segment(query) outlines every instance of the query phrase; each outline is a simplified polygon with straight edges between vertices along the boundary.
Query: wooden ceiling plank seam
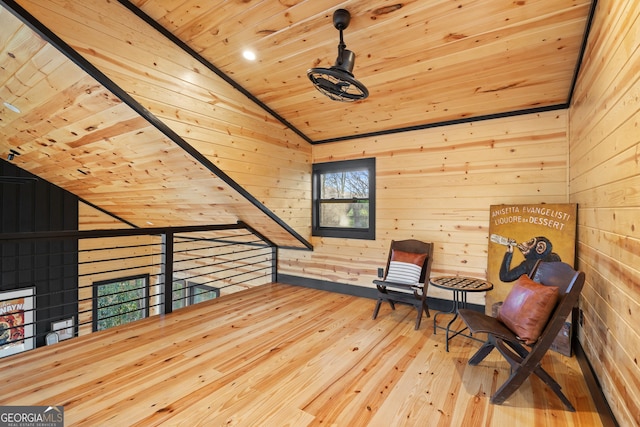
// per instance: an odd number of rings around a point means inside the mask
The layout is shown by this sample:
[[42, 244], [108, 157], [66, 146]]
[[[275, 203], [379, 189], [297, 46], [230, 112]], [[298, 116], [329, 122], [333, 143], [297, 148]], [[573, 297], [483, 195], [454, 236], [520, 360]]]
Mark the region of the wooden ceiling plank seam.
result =
[[83, 203], [99, 211], [113, 219], [114, 219], [133, 228], [140, 228], [124, 218], [119, 216], [106, 210], [101, 207], [90, 202], [80, 197], [78, 197], [79, 202]]
[[[176, 0], [159, 0], [149, 1], [143, 0], [136, 3], [144, 6], [147, 11], [159, 21], [168, 24], [173, 24], [174, 27], [183, 26], [193, 21], [194, 18], [189, 15], [193, 11], [198, 11], [207, 10], [202, 6], [203, 0], [186, 0], [181, 3], [177, 4]], [[225, 0], [217, 0], [215, 3], [209, 0], [205, 3], [212, 8], [216, 8]]]
[[[550, 51], [555, 53], [558, 49], [554, 44], [575, 40], [581, 40], [583, 35], [573, 30], [571, 35], [564, 32], [557, 32], [564, 35], [560, 42], [557, 37], [553, 40], [543, 41], [533, 46], [527, 38], [534, 34], [538, 34], [542, 37], [546, 36], [552, 38], [553, 34], [546, 31], [540, 30], [518, 38], [513, 35], [507, 40], [502, 37], [493, 39], [489, 42], [480, 45], [472, 38], [462, 40], [442, 46], [424, 49], [425, 57], [429, 58], [429, 62], [415, 63], [415, 61], [409, 61], [399, 64], [403, 66], [423, 67], [416, 70], [424, 71], [426, 66], [430, 70], [457, 68], [459, 73], [469, 70], [464, 63], [481, 59], [487, 63], [481, 65], [485, 67], [494, 67], [498, 64], [492, 61], [490, 57], [501, 58], [509, 58], [510, 63], [516, 61], [519, 56], [521, 62], [529, 58], [518, 55], [519, 52], [538, 55], [548, 55]], [[375, 76], [389, 72], [377, 66]], [[361, 71], [366, 74], [369, 70], [364, 66]], [[566, 28], [576, 29], [576, 25], [572, 24]], [[393, 62], [398, 61], [398, 57], [394, 57]], [[487, 58], [487, 54], [492, 56]]]
[[119, 0], [117, 1], [137, 16], [172, 42], [181, 49], [190, 55], [236, 89], [255, 104], [259, 106], [282, 123], [307, 142], [311, 143], [310, 138], [261, 101], [230, 77], [212, 64], [197, 52], [169, 31], [160, 25], [140, 9], [126, 0]]
[[197, 151], [165, 124], [147, 110], [125, 91], [81, 55], [13, 0], [2, 0], [8, 10], [45, 40], [49, 42], [74, 63], [104, 86], [112, 93], [149, 122], [156, 128], [190, 155], [198, 162], [216, 175], [247, 201], [268, 217], [289, 235], [295, 239], [307, 249], [313, 249], [312, 245], [296, 231], [278, 217], [274, 213], [221, 170], [207, 158]]
[[[270, 16], [252, 25], [246, 25], [239, 31], [233, 34], [233, 39], [227, 42], [231, 44], [240, 44], [251, 47], [260, 53], [265, 45], [278, 47], [272, 56], [279, 61], [285, 59], [294, 52], [298, 54], [305, 51], [298, 48], [291, 48], [291, 44], [299, 44], [307, 38], [322, 34], [324, 39], [330, 30], [335, 31], [331, 51], [335, 55], [338, 39], [338, 34], [331, 24], [331, 16], [326, 16], [326, 10], [329, 8], [326, 1], [321, 2], [304, 1], [287, 8], [285, 13]], [[208, 47], [215, 43], [218, 34], [203, 28], [198, 37], [187, 42], [197, 50], [201, 52], [204, 57], [208, 57]], [[232, 69], [228, 66], [232, 55], [215, 56], [219, 68]], [[252, 37], [235, 37], [240, 34], [259, 35], [259, 41], [252, 41]], [[327, 17], [326, 21], [314, 20], [319, 15]], [[304, 10], [296, 20], [294, 17], [298, 9]], [[338, 5], [331, 9], [337, 9], [342, 5]], [[231, 50], [237, 52], [236, 48]], [[313, 64], [309, 63], [309, 68]]]
[[[194, 41], [191, 35], [187, 35], [186, 31], [195, 28], [205, 28], [205, 24], [208, 31], [201, 31], [194, 35], [199, 36], [206, 34], [226, 39], [231, 35], [235, 36], [237, 33], [226, 30], [229, 26], [231, 29], [242, 28], [249, 31], [253, 31], [258, 27], [258, 23], [274, 15], [284, 15], [291, 7], [280, 2], [265, 1], [256, 3], [252, 2], [242, 9], [235, 8], [233, 4], [225, 4], [220, 8], [211, 8], [207, 11], [196, 18], [195, 26], [193, 21], [183, 27], [171, 32], [188, 45], [192, 45]], [[257, 9], [261, 6], [257, 14], [251, 12]], [[248, 16], [248, 18], [239, 17], [240, 14], [244, 17]], [[229, 9], [233, 13], [228, 13]], [[216, 31], [212, 31], [214, 27]]]
[[2, 24], [2, 30], [4, 30], [0, 32], [0, 53], [5, 54], [4, 49], [9, 45], [10, 41], [14, 38], [16, 33], [22, 30], [23, 27], [19, 21], [11, 19], [7, 19], [10, 15], [4, 15], [5, 11], [2, 9], [0, 9], [0, 21]]
[[[231, 143], [235, 141], [241, 140], [245, 142], [247, 146], [239, 150], [250, 152], [260, 151], [261, 147], [268, 148], [269, 152], [274, 157], [281, 157], [277, 154], [282, 154], [282, 160], [299, 160], [305, 164], [311, 149], [300, 150], [300, 144], [287, 140], [286, 135], [278, 139], [274, 139], [267, 135], [261, 138], [262, 134], [257, 134], [251, 130], [243, 127], [236, 128], [232, 127], [224, 129], [215, 129], [221, 125], [213, 124], [210, 127], [201, 121], [194, 125], [182, 116], [180, 121], [166, 118], [163, 119], [176, 128], [188, 133], [188, 140], [197, 140], [202, 144], [208, 144], [218, 146], [220, 150], [224, 150], [228, 148], [224, 142]], [[296, 149], [296, 153], [290, 154], [292, 148]], [[229, 129], [236, 130], [238, 132], [230, 132]], [[264, 145], [266, 141], [269, 145]], [[214, 134], [216, 138], [214, 142]], [[305, 166], [305, 170], [309, 163]]]
[[[106, 43], [113, 50], [102, 52], [98, 54], [87, 48], [87, 39], [91, 38], [92, 34], [84, 34], [80, 37], [76, 35], [82, 33], [82, 26], [75, 29], [69, 29], [70, 24], [67, 23], [67, 42], [76, 45], [76, 51], [84, 51], [89, 56], [93, 55], [94, 65], [107, 65], [108, 69], [113, 70], [112, 63], [114, 58], [118, 58], [120, 69], [137, 73], [136, 76], [143, 74], [154, 78], [156, 87], [171, 91], [181, 95], [188, 95], [184, 87], [188, 87], [193, 98], [198, 98], [203, 101], [211, 102], [211, 90], [204, 91], [204, 87], [211, 86], [210, 81], [212, 76], [199, 73], [184, 63], [184, 58], [177, 58], [173, 60], [166, 60], [162, 58], [154, 59], [154, 68], [144, 68], [143, 63], [133, 61], [131, 55], [127, 56], [119, 55], [121, 51], [133, 52], [133, 58], [139, 58], [148, 53], [145, 46], [132, 45], [123, 40], [113, 38], [113, 43]], [[248, 114], [249, 110], [245, 105], [242, 109], [236, 107], [230, 97], [225, 98], [225, 95], [216, 93], [219, 102], [228, 102], [228, 107]], [[176, 78], [176, 76], [183, 75], [185, 70], [191, 71], [188, 80]], [[228, 95], [235, 90], [225, 82], [224, 87], [229, 87]], [[101, 33], [99, 37], [110, 37], [109, 34]], [[113, 57], [105, 58], [107, 52]], [[259, 116], [259, 120], [264, 120], [265, 116]], [[256, 107], [256, 111], [265, 111]], [[177, 52], [185, 53], [176, 48]], [[175, 69], [176, 65], [180, 69]]]
[[322, 140], [314, 141], [314, 144], [321, 144], [335, 142], [346, 141], [394, 134], [404, 132], [408, 132], [439, 127], [444, 127], [459, 124], [470, 123], [500, 118], [531, 114], [552, 111], [567, 109], [569, 104], [563, 103], [542, 107], [538, 107], [501, 113], [490, 114], [474, 117], [468, 117], [450, 120], [442, 122], [430, 123], [425, 124], [365, 133], [356, 135], [332, 138]]
[[[524, 79], [504, 87], [488, 87], [476, 86], [474, 91], [465, 86], [422, 88], [421, 93], [434, 95], [421, 95], [429, 99], [421, 98], [418, 92], [415, 98], [395, 98], [395, 103], [384, 108], [374, 116], [350, 115], [348, 125], [357, 130], [357, 120], [366, 119], [379, 122], [381, 126], [386, 119], [392, 118], [395, 112], [407, 111], [411, 107], [412, 114], [403, 114], [403, 120], [404, 124], [417, 125], [425, 123], [423, 117], [426, 113], [440, 110], [440, 120], [449, 116], [449, 118], [465, 117], [471, 110], [477, 115], [482, 114], [486, 109], [487, 104], [495, 103], [497, 99], [509, 97], [511, 105], [507, 108], [515, 107], [520, 110], [541, 105], [565, 104], [566, 96], [558, 94], [558, 82], [541, 83], [531, 82]], [[308, 124], [325, 123], [336, 119], [335, 115], [340, 112], [328, 109], [317, 113], [314, 122]], [[443, 93], [456, 94], [460, 96], [470, 98], [468, 102], [463, 104], [447, 102], [448, 98], [443, 98]], [[527, 92], [533, 87], [544, 90], [545, 98], [533, 103]], [[493, 107], [490, 111], [505, 112], [499, 108]]]
[[[437, 46], [441, 49], [454, 50], [455, 54], [467, 50], [458, 46], [463, 42], [467, 45], [479, 46], [478, 42], [480, 38], [485, 39], [487, 44], [504, 43], [508, 35], [518, 34], [528, 29], [520, 27], [524, 24], [520, 22], [518, 27], [515, 23], [497, 28], [491, 27], [479, 33], [475, 32], [471, 33], [459, 32], [465, 37], [452, 39], [449, 43], [442, 45], [436, 43], [441, 37], [442, 31], [432, 31], [437, 34], [432, 37], [428, 36], [421, 40], [425, 47], [421, 50], [429, 57], [440, 56], [435, 52], [430, 52], [431, 46]], [[376, 47], [390, 34], [377, 34], [373, 30], [377, 24], [373, 24], [366, 27], [369, 43], [358, 45], [356, 53], [368, 52], [366, 63], [360, 63], [357, 71], [359, 75], [373, 75], [373, 71], [365, 65], [371, 62], [372, 54], [375, 58]], [[293, 51], [298, 55], [309, 52], [298, 48], [292, 49], [280, 42], [276, 42], [277, 49], [271, 48], [269, 52], [280, 61], [291, 56]], [[408, 54], [413, 54], [416, 48], [415, 43], [401, 45], [394, 49], [394, 62]], [[234, 72], [242, 81], [245, 74], [251, 72], [249, 67], [232, 67], [222, 66], [225, 62], [223, 57], [220, 68], [228, 70], [230, 69], [239, 70]], [[323, 63], [328, 62], [333, 63], [335, 52], [335, 46], [327, 44], [326, 53], [322, 53]], [[402, 31], [411, 25], [405, 22], [397, 28], [399, 33], [392, 36], [403, 39]], [[572, 8], [567, 10], [578, 18], [579, 9]], [[443, 25], [443, 29], [450, 31], [450, 21]], [[544, 26], [553, 28], [557, 25], [550, 22]], [[302, 36], [306, 40], [309, 36], [306, 31]], [[485, 16], [491, 16], [491, 22], [495, 23], [495, 18], [489, 14]], [[318, 49], [314, 49], [313, 54], [318, 55]], [[375, 71], [378, 72], [380, 68], [376, 65]], [[560, 15], [559, 11], [551, 16]], [[289, 33], [286, 37], [293, 38]], [[473, 25], [478, 25], [475, 19]], [[544, 18], [537, 18], [538, 22]], [[202, 54], [206, 56], [206, 50]], [[433, 33], [429, 30], [428, 34]]]
[[[24, 28], [12, 33], [14, 37], [9, 40], [4, 41], [0, 49], [0, 66], [3, 72], [2, 77], [10, 78], [16, 73], [19, 68], [24, 68], [26, 64], [31, 63], [26, 58], [32, 59], [44, 46], [45, 42], [41, 40], [34, 40]], [[5, 86], [8, 80], [2, 80], [0, 83]], [[6, 20], [2, 20], [3, 25]]]

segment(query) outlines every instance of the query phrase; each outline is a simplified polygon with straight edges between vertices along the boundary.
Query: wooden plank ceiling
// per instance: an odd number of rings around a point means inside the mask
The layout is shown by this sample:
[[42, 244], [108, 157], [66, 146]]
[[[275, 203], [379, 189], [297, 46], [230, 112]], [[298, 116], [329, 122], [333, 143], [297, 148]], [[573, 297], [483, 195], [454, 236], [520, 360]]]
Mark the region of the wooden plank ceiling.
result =
[[[335, 1], [292, 0], [288, 1], [215, 1], [133, 0], [139, 8], [284, 118], [314, 142], [455, 120], [567, 104], [591, 6], [591, 0], [497, 0]], [[339, 32], [333, 27], [332, 14], [338, 7], [350, 11], [351, 21], [344, 33], [345, 45], [356, 54], [354, 76], [370, 90], [370, 97], [353, 105], [332, 101], [312, 88], [305, 72], [312, 67], [330, 67], [336, 61]], [[253, 49], [258, 57], [255, 63], [248, 62], [241, 54], [246, 49]]]
[[[241, 181], [232, 179], [205, 148], [185, 142], [196, 121], [204, 128], [265, 141], [287, 153], [286, 163], [308, 166], [310, 149], [299, 146], [376, 134], [525, 111], [567, 107], [592, 4], [590, 0], [426, 0], [402, 2], [289, 0], [285, 1], [142, 0], [114, 2], [99, 0], [76, 2], [1, 1], [0, 18], [0, 99], [19, 107], [20, 115], [0, 104], [0, 154], [5, 158], [12, 149], [20, 154], [13, 160], [18, 166], [137, 226], [153, 226], [246, 222], [280, 246], [307, 247], [306, 239], [260, 202]], [[333, 12], [340, 7], [349, 10], [352, 18], [343, 39], [356, 56], [354, 76], [369, 88], [369, 98], [351, 103], [332, 101], [314, 89], [305, 74], [309, 67], [330, 67], [336, 60], [339, 35], [332, 22]], [[196, 101], [220, 107], [195, 118], [186, 113]], [[248, 62], [241, 53], [251, 48], [258, 57]], [[302, 168], [298, 173], [307, 176], [310, 170]]]

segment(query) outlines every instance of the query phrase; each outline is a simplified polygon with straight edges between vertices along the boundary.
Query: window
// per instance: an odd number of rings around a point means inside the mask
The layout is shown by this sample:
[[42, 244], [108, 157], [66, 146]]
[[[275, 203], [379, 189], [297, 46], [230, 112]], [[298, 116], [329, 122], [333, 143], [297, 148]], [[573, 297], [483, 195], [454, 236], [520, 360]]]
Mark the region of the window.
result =
[[350, 238], [375, 240], [375, 158], [313, 164], [313, 220], [312, 235], [317, 236]]
[[93, 283], [94, 301], [93, 317], [94, 331], [100, 331], [111, 327], [120, 325], [144, 318], [148, 316], [148, 307], [147, 300], [149, 276], [146, 275]]
[[219, 289], [211, 286], [189, 283], [190, 297], [190, 303], [195, 304], [215, 298], [219, 296]]
[[188, 298], [186, 282], [185, 280], [179, 280], [173, 282], [172, 287], [172, 310], [182, 308], [188, 305]]
[[220, 293], [220, 289], [215, 287], [184, 281], [186, 280], [176, 280], [173, 283], [172, 310], [173, 310], [219, 297]]

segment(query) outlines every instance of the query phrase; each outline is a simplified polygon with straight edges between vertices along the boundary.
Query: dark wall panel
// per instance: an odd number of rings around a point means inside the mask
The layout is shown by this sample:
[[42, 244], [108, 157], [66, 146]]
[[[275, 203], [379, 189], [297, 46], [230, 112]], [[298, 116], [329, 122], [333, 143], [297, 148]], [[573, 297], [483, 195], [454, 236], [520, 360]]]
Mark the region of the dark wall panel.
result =
[[[38, 240], [38, 241], [0, 242], [0, 291], [36, 286], [36, 325], [37, 345], [44, 345], [44, 337], [51, 327], [51, 322], [73, 316], [77, 319], [78, 305], [77, 291], [78, 285], [77, 269], [78, 247], [76, 240], [57, 240], [53, 241]], [[72, 194], [36, 177], [8, 162], [0, 158], [0, 233], [59, 231], [65, 230], [78, 231], [78, 198]]]

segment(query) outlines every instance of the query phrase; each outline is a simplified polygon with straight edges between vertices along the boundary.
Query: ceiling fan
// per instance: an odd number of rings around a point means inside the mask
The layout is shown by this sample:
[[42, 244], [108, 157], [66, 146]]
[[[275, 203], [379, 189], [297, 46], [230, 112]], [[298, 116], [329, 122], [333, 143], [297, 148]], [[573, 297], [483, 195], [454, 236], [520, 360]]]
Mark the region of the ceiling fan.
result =
[[355, 61], [355, 54], [351, 51], [346, 49], [346, 46], [343, 40], [343, 30], [347, 28], [350, 22], [350, 13], [344, 9], [337, 9], [333, 15], [333, 21], [335, 28], [339, 30], [340, 34], [340, 41], [338, 45], [338, 55], [335, 64], [329, 68], [312, 68], [307, 71], [307, 75], [315, 87], [319, 91], [333, 100], [347, 102], [351, 102], [364, 99], [368, 97], [369, 93], [367, 89], [362, 83], [355, 79], [352, 73]]

